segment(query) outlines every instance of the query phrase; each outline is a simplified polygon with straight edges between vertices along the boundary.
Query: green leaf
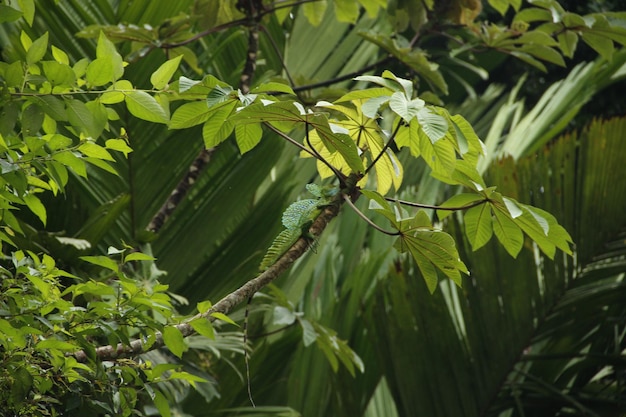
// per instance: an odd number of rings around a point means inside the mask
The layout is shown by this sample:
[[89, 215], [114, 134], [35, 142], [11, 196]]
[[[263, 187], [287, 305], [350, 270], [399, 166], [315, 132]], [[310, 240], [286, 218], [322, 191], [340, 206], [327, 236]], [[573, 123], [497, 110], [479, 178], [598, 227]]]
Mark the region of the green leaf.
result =
[[64, 151], [59, 153], [55, 153], [52, 157], [54, 160], [59, 162], [70, 169], [77, 174], [82, 177], [86, 177], [87, 175], [86, 167], [85, 163], [82, 159], [78, 157], [71, 151]]
[[151, 75], [150, 80], [154, 88], [159, 90], [165, 88], [173, 76], [177, 69], [183, 56], [180, 55], [176, 57], [169, 60], [164, 63]]
[[605, 59], [608, 61], [611, 61], [614, 51], [614, 45], [612, 40], [604, 36], [600, 33], [595, 33], [592, 31], [581, 31], [581, 37], [583, 41], [601, 55]]
[[230, 318], [224, 314], [219, 312], [213, 312], [215, 313], [211, 313], [211, 316], [228, 323], [233, 325], [238, 326], [238, 324]]
[[302, 5], [304, 15], [308, 20], [311, 25], [315, 26], [319, 26], [324, 16], [327, 6], [327, 0], [320, 0], [313, 2], [307, 2]]
[[23, 136], [34, 136], [38, 133], [41, 128], [44, 118], [44, 113], [41, 107], [32, 103], [30, 106], [26, 107], [23, 111], [21, 116], [22, 132]]
[[212, 307], [212, 303], [209, 301], [203, 301], [198, 303], [197, 302], [197, 307], [198, 311], [202, 314], [206, 312]]
[[337, 20], [341, 22], [356, 23], [359, 16], [359, 5], [356, 1], [352, 0], [334, 0], [335, 13]]
[[38, 342], [35, 346], [35, 349], [39, 351], [43, 351], [52, 349], [66, 352], [70, 352], [74, 351], [79, 350], [78, 346], [71, 343], [59, 340], [53, 339], [47, 339]]
[[235, 135], [237, 144], [241, 154], [243, 154], [249, 151], [255, 147], [260, 141], [263, 134], [263, 130], [259, 124], [244, 124], [240, 125], [235, 125]]
[[577, 47], [578, 40], [578, 36], [575, 32], [567, 30], [557, 35], [557, 39], [559, 43], [559, 46], [563, 54], [567, 57], [572, 58]]
[[12, 22], [17, 20], [23, 16], [23, 13], [20, 11], [11, 7], [1, 4], [0, 5], [0, 23], [8, 22]]
[[50, 82], [53, 86], [74, 86], [76, 83], [76, 77], [74, 72], [70, 66], [66, 64], [62, 64], [54, 61], [44, 61], [40, 63], [46, 76]]
[[166, 346], [176, 357], [181, 358], [183, 354], [188, 348], [185, 342], [182, 334], [178, 328], [172, 326], [168, 326], [163, 329], [162, 335], [164, 342]]
[[66, 52], [52, 45], [51, 48], [52, 53], [53, 57], [58, 63], [66, 65], [69, 65], [69, 58]]
[[156, 100], [153, 96], [145, 92], [136, 90], [130, 92], [126, 95], [125, 100], [128, 109], [131, 114], [140, 119], [152, 122], [166, 124], [169, 122], [168, 117], [165, 111]]
[[47, 32], [39, 38], [34, 41], [30, 46], [27, 51], [26, 62], [30, 65], [34, 64], [40, 61], [44, 56], [47, 50], [48, 42], [48, 32]]
[[302, 337], [304, 346], [307, 347], [314, 343], [318, 339], [318, 334], [315, 330], [314, 326], [307, 320], [302, 318], [298, 318], [299, 324], [301, 325], [303, 333]]
[[472, 246], [472, 250], [476, 251], [487, 243], [491, 239], [493, 231], [492, 225], [491, 210], [490, 204], [482, 204], [482, 205], [471, 208], [467, 210], [464, 216], [466, 235]]
[[96, 139], [100, 131], [94, 119], [94, 115], [90, 111], [83, 102], [75, 99], [66, 100], [68, 120], [73, 127], [77, 128], [78, 131], [83, 133], [87, 136]]
[[92, 264], [117, 272], [119, 271], [119, 267], [117, 262], [110, 258], [105, 256], [83, 256], [79, 258]]
[[517, 12], [512, 22], [526, 22], [528, 23], [538, 21], [551, 21], [552, 16], [548, 10], [541, 8], [534, 7], [529, 7]]
[[[484, 201], [484, 196], [479, 194], [471, 193], [462, 193], [453, 196], [449, 199], [440, 205], [440, 207], [445, 208], [461, 208], [470, 205], [479, 201]], [[452, 210], [438, 210], [437, 215], [440, 220], [442, 220], [455, 212]]]
[[335, 150], [339, 152], [353, 172], [361, 172], [364, 170], [363, 163], [358, 150], [354, 141], [348, 134], [342, 133], [335, 133], [324, 116], [320, 115], [314, 115], [311, 119], [311, 124], [314, 128], [322, 142], [331, 153]]
[[156, 390], [154, 393], [154, 399], [153, 397], [154, 404], [157, 410], [159, 415], [163, 417], [171, 417], [171, 412], [168, 400], [160, 391]]
[[403, 234], [399, 237], [394, 246], [399, 250], [403, 252], [408, 251], [416, 262], [422, 274], [431, 293], [436, 289], [437, 283], [437, 275], [436, 268], [440, 270], [458, 285], [461, 286], [461, 279], [460, 272], [470, 274], [466, 266], [460, 261], [454, 240], [451, 236], [446, 233], [439, 231], [422, 231], [418, 230], [414, 235], [412, 231], [403, 231]]
[[157, 259], [147, 254], [139, 252], [133, 252], [124, 257], [124, 262], [137, 261], [154, 261]]
[[273, 319], [272, 323], [279, 326], [290, 325], [295, 322], [297, 317], [295, 313], [291, 310], [282, 306], [275, 306], [273, 313]]
[[105, 143], [105, 148], [113, 150], [118, 151], [123, 153], [125, 157], [127, 157], [129, 153], [133, 151], [124, 139], [108, 139]]
[[420, 127], [433, 144], [445, 136], [448, 130], [448, 124], [446, 119], [429, 108], [422, 108], [417, 113], [417, 119], [420, 124]]
[[83, 142], [78, 148], [79, 151], [88, 157], [96, 158], [102, 160], [115, 161], [115, 160], [106, 149], [99, 145], [93, 142]]
[[252, 90], [252, 93], [273, 92], [279, 92], [288, 94], [292, 95], [296, 95], [292, 88], [289, 85], [278, 82], [268, 82], [260, 85], [256, 87]]
[[23, 197], [23, 200], [28, 208], [40, 219], [44, 226], [46, 225], [47, 215], [45, 207], [38, 197], [33, 194], [28, 194]]
[[228, 101], [231, 97], [231, 93], [233, 92], [233, 88], [230, 86], [226, 86], [216, 85], [209, 93], [206, 98], [206, 103], [209, 108]]
[[205, 318], [199, 318], [189, 322], [193, 329], [199, 334], [210, 339], [215, 339], [215, 333], [214, 329], [209, 320]]
[[408, 100], [404, 94], [400, 92], [394, 92], [389, 101], [389, 107], [397, 114], [401, 117], [408, 123], [409, 123], [411, 119], [417, 116], [420, 111], [424, 108], [425, 104], [424, 100], [418, 99]]
[[508, 9], [509, 5], [509, 1], [505, 0], [488, 0], [489, 4], [503, 16], [505, 16], [504, 15]]
[[524, 240], [523, 232], [522, 231], [509, 216], [509, 215], [500, 209], [496, 208], [493, 211], [494, 216], [492, 220], [493, 230], [496, 236], [505, 249], [512, 257], [516, 258], [523, 246]]
[[214, 109], [209, 109], [205, 101], [199, 101], [184, 104], [175, 110], [173, 115], [169, 124], [169, 129], [181, 129], [190, 127], [206, 122], [214, 111]]
[[227, 118], [233, 113], [237, 104], [236, 100], [230, 100], [223, 105], [214, 107], [203, 127], [202, 132], [204, 143], [206, 148], [211, 148], [216, 146], [228, 138], [236, 125]]
[[29, 26], [33, 26], [33, 21], [35, 18], [35, 0], [18, 0], [18, 4], [19, 4], [23, 14], [24, 14], [24, 19]]
[[419, 145], [420, 153], [425, 162], [430, 166], [434, 173], [440, 173], [446, 176], [451, 176], [455, 168], [456, 160], [456, 154], [453, 144], [448, 141], [442, 140], [438, 140], [434, 144], [420, 126], [417, 132], [419, 139]]
[[113, 64], [111, 60], [107, 58], [97, 58], [88, 64], [86, 71], [86, 79], [89, 84], [93, 86], [102, 86], [109, 83], [114, 81], [114, 71]]
[[105, 59], [110, 61], [110, 65], [113, 70], [113, 81], [117, 80], [123, 75], [124, 71], [124, 66], [123, 61], [121, 55], [117, 51], [114, 44], [107, 38], [102, 30], [99, 34], [96, 50], [96, 57], [99, 58]]

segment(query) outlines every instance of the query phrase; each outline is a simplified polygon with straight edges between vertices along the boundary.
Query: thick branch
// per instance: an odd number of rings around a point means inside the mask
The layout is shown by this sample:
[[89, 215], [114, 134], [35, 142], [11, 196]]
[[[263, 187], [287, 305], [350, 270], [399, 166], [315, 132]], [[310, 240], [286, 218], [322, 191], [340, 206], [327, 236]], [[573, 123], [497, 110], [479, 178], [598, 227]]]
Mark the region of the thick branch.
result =
[[153, 217], [146, 229], [153, 232], [158, 233], [162, 227], [169, 218], [178, 205], [187, 194], [192, 186], [199, 176], [201, 172], [209, 162], [214, 149], [203, 149], [200, 153], [194, 160], [190, 166], [186, 174], [171, 193], [169, 197]]
[[[301, 237], [267, 270], [244, 284], [240, 288], [229, 294], [216, 303], [209, 311], [195, 316], [175, 326], [185, 337], [196, 333], [189, 322], [201, 318], [207, 319], [212, 322], [216, 320], [212, 313], [228, 314], [236, 306], [244, 302], [255, 293], [263, 288], [280, 276], [298, 259], [304, 255], [310, 246], [309, 238]], [[96, 348], [96, 355], [99, 360], [113, 360], [135, 356], [164, 346], [162, 333], [157, 332], [155, 342], [147, 348], [145, 340], [139, 339], [133, 341], [128, 345], [119, 344], [115, 346], [109, 345]], [[320, 236], [331, 220], [336, 217], [344, 201], [342, 193], [338, 193], [332, 202], [325, 207], [309, 229], [309, 233], [316, 238]], [[77, 361], [85, 363], [88, 359], [86, 352], [81, 350], [73, 354]], [[350, 193], [351, 189], [344, 192]]]

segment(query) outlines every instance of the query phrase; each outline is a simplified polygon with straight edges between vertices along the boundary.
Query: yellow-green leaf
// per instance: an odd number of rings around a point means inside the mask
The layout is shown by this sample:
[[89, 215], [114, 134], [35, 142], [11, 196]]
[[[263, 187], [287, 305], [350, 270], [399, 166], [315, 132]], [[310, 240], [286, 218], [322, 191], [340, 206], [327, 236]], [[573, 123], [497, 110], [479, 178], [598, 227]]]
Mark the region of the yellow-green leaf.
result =
[[167, 124], [169, 121], [166, 112], [159, 104], [154, 97], [147, 93], [142, 91], [135, 91], [130, 92], [126, 95], [125, 100], [128, 109], [131, 114], [140, 119], [152, 122]]
[[32, 42], [30, 46], [27, 51], [26, 62], [30, 65], [39, 62], [44, 56], [46, 52], [48, 44], [48, 32], [47, 32], [39, 38]]
[[181, 55], [176, 57], [169, 60], [164, 63], [151, 75], [150, 80], [152, 84], [155, 89], [163, 89], [169, 82], [178, 68], [178, 67], [183, 56]]
[[133, 151], [131, 147], [129, 146], [128, 145], [126, 141], [122, 139], [110, 139], [105, 142], [105, 145], [108, 150], [109, 149], [118, 151], [123, 153], [125, 157], [127, 157], [129, 153]]
[[211, 339], [215, 339], [215, 333], [213, 327], [210, 322], [210, 321], [205, 318], [200, 318], [193, 320], [189, 323], [195, 331], [199, 334], [203, 336]]

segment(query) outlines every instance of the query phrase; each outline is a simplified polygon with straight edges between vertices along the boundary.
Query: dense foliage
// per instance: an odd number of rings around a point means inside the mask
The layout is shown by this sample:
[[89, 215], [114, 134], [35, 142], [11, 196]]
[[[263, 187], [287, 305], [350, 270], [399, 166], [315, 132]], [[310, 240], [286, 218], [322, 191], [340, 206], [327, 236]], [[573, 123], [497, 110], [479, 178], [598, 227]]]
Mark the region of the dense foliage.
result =
[[[362, 259], [355, 249], [351, 262], [362, 268], [368, 284], [353, 305], [371, 297], [381, 269], [410, 270], [426, 283], [416, 291], [434, 293], [439, 285], [458, 304], [458, 289], [470, 281], [471, 259], [458, 254], [491, 246], [492, 236], [515, 259], [527, 245], [536, 265], [573, 252], [573, 239], [555, 217], [486, 169], [502, 153], [516, 158], [549, 142], [573, 118], [578, 107], [550, 109], [561, 118], [537, 124], [538, 112], [520, 121], [522, 108], [511, 94], [509, 114], [499, 113], [483, 142], [459, 107], [446, 102], [446, 95], [476, 96], [471, 77], [488, 77], [480, 53], [508, 55], [546, 72], [546, 63], [564, 66], [582, 41], [600, 55], [603, 68], [594, 69], [600, 84], [620, 72], [626, 35], [622, 13], [569, 13], [555, 1], [488, 1], [498, 16], [510, 17], [508, 24], [480, 22], [481, 2], [363, 1], [188, 1], [162, 9], [145, 5], [158, 21], [115, 20], [118, 16], [141, 16], [141, 2], [83, 6], [23, 0], [0, 5], [0, 16], [7, 26], [4, 36], [11, 41], [0, 64], [1, 239], [4, 253], [0, 302], [2, 372], [0, 396], [4, 410], [19, 415], [154, 415], [168, 415], [180, 399], [188, 398], [190, 410], [207, 400], [221, 407], [245, 406], [253, 399], [236, 399], [240, 392], [217, 391], [215, 377], [225, 387], [224, 362], [249, 348], [226, 326], [238, 326], [228, 314], [263, 288], [269, 288], [252, 306], [273, 327], [299, 325], [301, 345], [287, 337], [273, 340], [301, 349], [315, 344], [340, 381], [345, 370], [353, 377], [371, 364], [333, 329], [338, 322], [316, 314], [306, 314], [308, 300], [295, 305], [290, 287], [271, 284], [291, 267], [307, 269], [303, 256], [311, 250], [328, 260], [334, 246], [350, 238], [372, 252]], [[319, 62], [318, 78], [295, 75], [286, 37], [319, 31], [320, 41], [334, 31], [327, 28], [354, 28], [338, 37], [343, 42], [359, 34], [355, 70], [344, 70], [324, 43], [325, 62]], [[203, 201], [203, 216], [215, 213], [225, 220], [219, 237], [203, 235], [210, 252], [197, 253], [180, 235], [167, 239], [172, 219], [185, 219], [191, 233], [203, 233], [194, 224], [194, 206]], [[193, 291], [202, 275], [191, 272], [208, 253], [217, 258], [228, 252], [231, 274], [251, 274], [220, 288], [223, 292]], [[333, 218], [351, 209], [364, 228], [360, 239], [378, 232], [382, 239], [365, 242], [336, 231], [337, 243], [323, 233]], [[256, 242], [231, 248], [225, 238], [234, 228], [250, 235], [265, 218], [258, 215], [265, 203], [276, 220], [282, 216], [282, 232], [270, 224]], [[54, 16], [70, 16], [69, 7], [102, 15], [75, 35], [58, 26]], [[345, 407], [360, 407], [360, 415], [391, 372], [379, 368], [377, 377]], [[162, 171], [164, 166], [145, 164], [151, 195], [136, 184], [136, 169], [157, 154], [177, 175]], [[309, 194], [280, 210], [291, 193], [287, 180], [290, 173]], [[196, 145], [163, 145], [163, 138], [178, 132], [198, 138]], [[421, 200], [412, 177], [417, 171], [439, 204]], [[172, 250], [165, 245], [182, 246], [187, 277], [177, 274]], [[236, 173], [251, 178], [234, 191], [218, 187]], [[220, 53], [236, 43], [244, 53], [233, 63]], [[364, 315], [375, 321], [380, 301], [375, 296]], [[400, 323], [412, 316], [406, 306], [392, 310]], [[246, 363], [247, 379], [258, 382], [265, 377]], [[89, 212], [77, 227], [68, 209]], [[197, 200], [198, 192], [215, 187], [213, 200]], [[502, 142], [498, 126], [512, 138], [519, 132], [526, 137]], [[286, 408], [258, 407], [261, 412], [293, 412]], [[355, 282], [349, 282], [345, 295], [357, 294]], [[203, 399], [193, 400], [188, 387], [195, 387]], [[273, 355], [270, 342], [257, 355]], [[239, 192], [248, 203], [225, 195]], [[544, 298], [536, 299], [534, 307], [543, 309]], [[575, 270], [566, 256], [564, 270]], [[406, 399], [396, 385], [394, 397]], [[219, 56], [206, 67], [207, 55]], [[282, 183], [273, 186], [278, 169]], [[149, 132], [163, 137], [153, 143]], [[265, 256], [258, 249], [267, 244]]]

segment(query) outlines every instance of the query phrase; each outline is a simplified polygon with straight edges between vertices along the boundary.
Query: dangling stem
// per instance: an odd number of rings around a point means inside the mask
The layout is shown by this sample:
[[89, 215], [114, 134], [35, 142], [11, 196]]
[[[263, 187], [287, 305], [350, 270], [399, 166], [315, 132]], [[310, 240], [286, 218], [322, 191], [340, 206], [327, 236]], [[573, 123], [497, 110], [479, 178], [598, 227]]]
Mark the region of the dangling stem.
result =
[[369, 219], [368, 217], [357, 208], [351, 200], [350, 197], [344, 194], [343, 197], [346, 202], [356, 213], [358, 215], [371, 226], [377, 230], [387, 235], [392, 236], [398, 236], [402, 233], [400, 231], [392, 232], [386, 230], [382, 228]]

